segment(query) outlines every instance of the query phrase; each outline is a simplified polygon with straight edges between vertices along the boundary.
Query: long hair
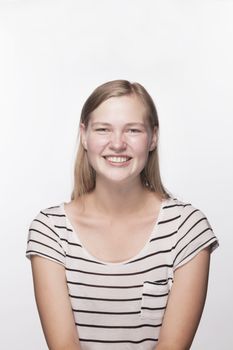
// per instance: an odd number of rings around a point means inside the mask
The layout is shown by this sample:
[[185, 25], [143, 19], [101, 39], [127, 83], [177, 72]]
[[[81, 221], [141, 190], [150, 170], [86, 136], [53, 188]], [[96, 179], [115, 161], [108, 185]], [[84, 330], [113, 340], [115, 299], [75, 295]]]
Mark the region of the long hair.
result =
[[[150, 190], [155, 192], [163, 198], [169, 198], [171, 197], [169, 193], [164, 187], [161, 180], [159, 166], [158, 144], [159, 122], [156, 107], [150, 95], [143, 86], [136, 82], [132, 83], [126, 80], [114, 80], [105, 83], [96, 88], [88, 98], [84, 104], [81, 112], [80, 123], [83, 123], [87, 127], [89, 122], [91, 113], [103, 102], [112, 97], [116, 97], [134, 95], [139, 98], [146, 108], [146, 116], [152, 131], [155, 126], [157, 130], [157, 145], [155, 149], [149, 152], [147, 162], [143, 170], [141, 171], [140, 176], [142, 184]], [[79, 130], [78, 136], [79, 138], [79, 143], [74, 166], [74, 185], [71, 196], [71, 201], [93, 190], [94, 190], [96, 181], [96, 173], [92, 166], [89, 163], [86, 152], [82, 144], [80, 137], [80, 128]]]

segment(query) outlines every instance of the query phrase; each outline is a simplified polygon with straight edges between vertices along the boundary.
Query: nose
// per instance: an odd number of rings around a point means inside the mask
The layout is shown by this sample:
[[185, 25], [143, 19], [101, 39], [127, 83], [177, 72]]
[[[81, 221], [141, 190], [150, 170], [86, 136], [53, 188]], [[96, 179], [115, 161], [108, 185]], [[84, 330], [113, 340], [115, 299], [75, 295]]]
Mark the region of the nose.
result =
[[110, 148], [118, 151], [125, 150], [126, 146], [126, 144], [125, 135], [118, 131], [119, 132], [114, 132], [111, 134], [110, 143]]

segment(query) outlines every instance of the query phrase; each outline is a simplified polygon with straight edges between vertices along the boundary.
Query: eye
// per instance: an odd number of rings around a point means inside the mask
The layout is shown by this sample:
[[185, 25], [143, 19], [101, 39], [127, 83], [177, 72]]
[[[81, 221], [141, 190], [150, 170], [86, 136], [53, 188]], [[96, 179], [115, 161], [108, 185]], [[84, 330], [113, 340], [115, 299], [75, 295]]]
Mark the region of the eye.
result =
[[106, 128], [97, 128], [99, 129], [95, 129], [95, 131], [101, 132], [105, 132], [109, 130]]
[[133, 128], [132, 128], [128, 130], [131, 132], [129, 133], [140, 133], [141, 131], [141, 130]]

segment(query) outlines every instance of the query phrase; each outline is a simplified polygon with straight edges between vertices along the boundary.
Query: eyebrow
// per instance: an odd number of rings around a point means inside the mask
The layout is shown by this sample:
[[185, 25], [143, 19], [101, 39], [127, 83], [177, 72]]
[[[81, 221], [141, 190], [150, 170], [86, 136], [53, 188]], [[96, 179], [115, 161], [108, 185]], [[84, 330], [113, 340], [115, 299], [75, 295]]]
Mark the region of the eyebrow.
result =
[[[129, 126], [134, 126], [136, 125], [144, 127], [147, 126], [143, 123], [137, 122], [130, 122], [132, 123], [127, 123], [124, 125]], [[98, 124], [109, 126], [111, 126], [111, 124], [106, 122], [95, 122], [91, 124], [93, 125], [91, 126], [100, 125]]]

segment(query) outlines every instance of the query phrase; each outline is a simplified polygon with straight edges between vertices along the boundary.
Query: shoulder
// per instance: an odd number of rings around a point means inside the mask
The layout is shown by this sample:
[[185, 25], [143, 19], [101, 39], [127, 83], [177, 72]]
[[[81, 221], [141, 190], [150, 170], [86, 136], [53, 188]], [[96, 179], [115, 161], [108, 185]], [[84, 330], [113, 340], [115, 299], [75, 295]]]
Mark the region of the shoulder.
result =
[[61, 203], [56, 205], [42, 208], [38, 211], [33, 220], [37, 220], [40, 219], [43, 221], [48, 221], [48, 218], [53, 218], [65, 216], [64, 215], [62, 208], [64, 204], [65, 203]]
[[179, 198], [172, 196], [164, 201], [164, 205], [163, 206], [172, 216], [176, 216], [180, 217], [190, 210], [194, 209], [194, 207], [191, 202], [183, 200]]
[[178, 198], [176, 197], [170, 197], [166, 202], [166, 206], [175, 209], [177, 213], [178, 214], [182, 217], [186, 216], [191, 214], [192, 216], [194, 213], [198, 213], [198, 215], [205, 215], [201, 209], [197, 206], [191, 202], [187, 200]]
[[67, 232], [63, 220], [64, 215], [61, 209], [61, 204], [52, 206], [41, 209], [31, 222], [28, 232], [27, 249], [26, 255], [29, 257], [32, 255], [39, 255], [51, 259], [64, 265], [65, 263], [65, 245]]
[[56, 226], [60, 224], [65, 217], [65, 214], [63, 210], [63, 203], [59, 204], [57, 204], [53, 206], [44, 207], [38, 211], [30, 223], [29, 228], [29, 230], [43, 229], [47, 228], [50, 232], [54, 231], [54, 234], [57, 234]]
[[219, 245], [218, 240], [206, 215], [199, 207], [194, 205], [190, 202], [177, 199], [173, 199], [172, 202], [176, 204], [179, 212], [179, 221], [176, 233], [174, 236], [175, 240], [173, 249], [174, 259], [173, 263], [175, 268], [182, 265], [186, 262], [193, 258], [196, 254], [207, 246], [211, 246], [211, 253]]
[[195, 225], [199, 225], [202, 224], [212, 230], [212, 228], [208, 219], [205, 212], [198, 206], [187, 200], [184, 200], [176, 197], [172, 197], [167, 200], [164, 207], [165, 208], [167, 209], [167, 213], [173, 218], [175, 218], [178, 225], [177, 229], [179, 230], [182, 228], [184, 229], [188, 227], [193, 229]]

